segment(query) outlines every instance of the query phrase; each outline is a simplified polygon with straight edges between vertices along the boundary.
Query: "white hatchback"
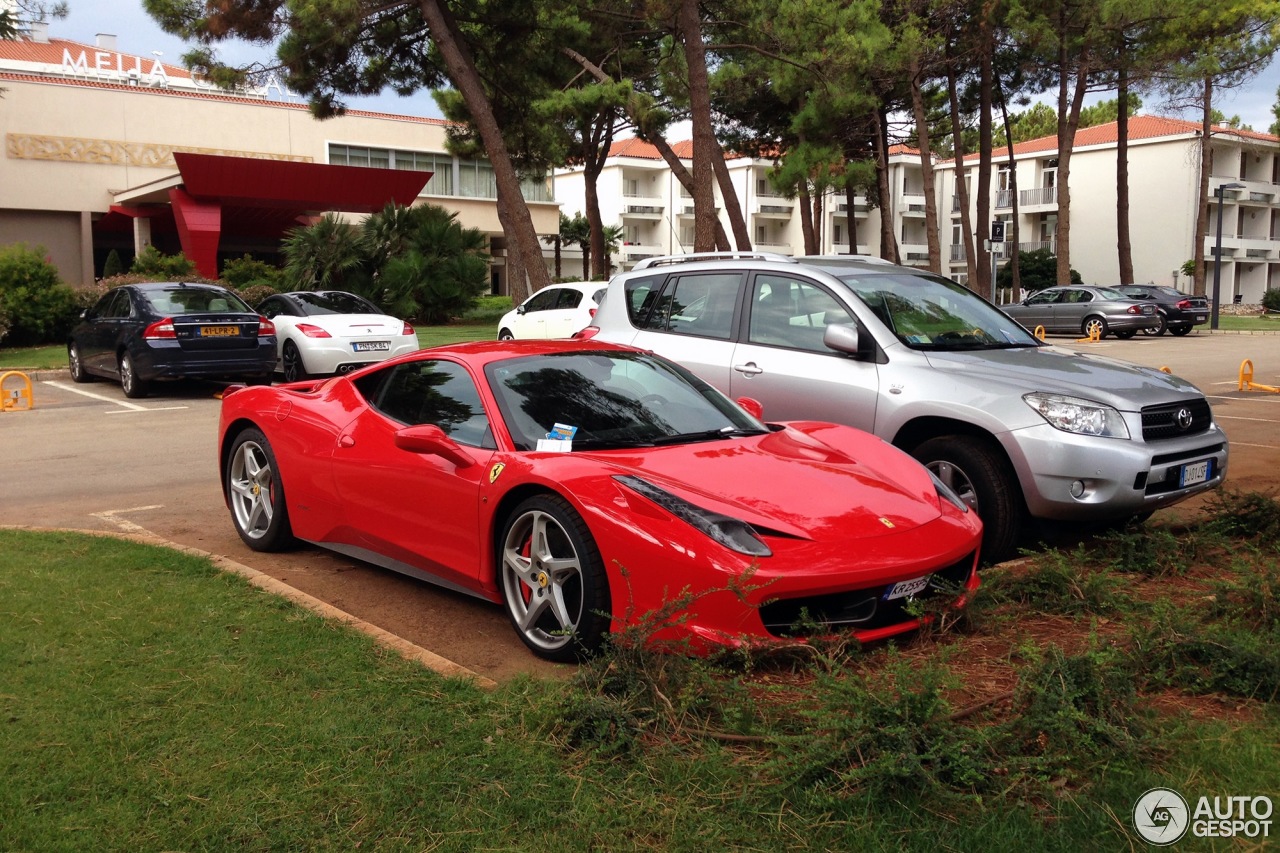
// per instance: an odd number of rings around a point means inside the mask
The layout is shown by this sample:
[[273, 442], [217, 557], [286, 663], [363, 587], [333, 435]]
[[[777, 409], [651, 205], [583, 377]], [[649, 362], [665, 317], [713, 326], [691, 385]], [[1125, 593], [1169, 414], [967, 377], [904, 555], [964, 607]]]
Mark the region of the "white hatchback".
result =
[[297, 291], [270, 296], [258, 306], [257, 311], [274, 322], [277, 332], [277, 371], [282, 373], [286, 382], [301, 381], [311, 377], [341, 373], [420, 349], [415, 331], [409, 323], [385, 314], [363, 297], [341, 291]]
[[498, 340], [525, 339], [553, 339], [570, 337], [590, 324], [607, 289], [607, 282], [574, 282], [550, 285], [536, 292], [500, 320]]

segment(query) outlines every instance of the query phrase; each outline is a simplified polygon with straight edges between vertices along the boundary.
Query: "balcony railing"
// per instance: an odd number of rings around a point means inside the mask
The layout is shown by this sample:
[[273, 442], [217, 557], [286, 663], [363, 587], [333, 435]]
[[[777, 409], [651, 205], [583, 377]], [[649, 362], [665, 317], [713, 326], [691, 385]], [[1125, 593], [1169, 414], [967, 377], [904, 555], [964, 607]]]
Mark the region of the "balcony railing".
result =
[[995, 209], [1004, 209], [1011, 208], [1013, 203], [1013, 195], [1012, 190], [999, 190], [996, 192]]
[[1056, 186], [1031, 189], [1020, 191], [1019, 196], [1020, 205], [1026, 206], [1045, 205], [1051, 205], [1056, 204]]

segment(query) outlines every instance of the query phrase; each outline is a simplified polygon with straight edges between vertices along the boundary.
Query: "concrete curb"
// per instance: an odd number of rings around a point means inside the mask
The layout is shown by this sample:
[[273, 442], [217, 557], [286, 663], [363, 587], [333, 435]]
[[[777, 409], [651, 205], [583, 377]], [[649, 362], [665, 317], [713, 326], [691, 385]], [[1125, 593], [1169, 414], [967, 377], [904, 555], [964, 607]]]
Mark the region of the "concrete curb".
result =
[[169, 541], [150, 533], [122, 533], [118, 532], [59, 528], [46, 528], [23, 525], [0, 525], [0, 529], [40, 532], [72, 533], [106, 537], [164, 547], [210, 560], [220, 570], [239, 575], [258, 588], [284, 598], [325, 618], [341, 622], [373, 638], [377, 643], [442, 676], [471, 681], [478, 689], [491, 690], [497, 687], [496, 682], [357, 617], [332, 606], [265, 574], [226, 557]]

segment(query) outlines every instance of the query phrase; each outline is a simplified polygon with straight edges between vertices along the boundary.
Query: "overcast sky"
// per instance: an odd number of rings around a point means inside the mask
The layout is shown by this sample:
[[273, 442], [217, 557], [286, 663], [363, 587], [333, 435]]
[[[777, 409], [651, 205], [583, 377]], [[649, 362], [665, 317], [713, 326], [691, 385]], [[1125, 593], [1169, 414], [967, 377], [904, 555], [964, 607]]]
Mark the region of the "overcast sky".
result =
[[[189, 48], [179, 39], [164, 32], [145, 11], [140, 0], [69, 0], [70, 13], [66, 19], [51, 22], [50, 35], [92, 45], [98, 32], [117, 35], [118, 47], [122, 52], [144, 56], [160, 50], [166, 63], [181, 65], [181, 56]], [[1275, 118], [1271, 110], [1277, 99], [1277, 87], [1280, 83], [1280, 61], [1276, 61], [1263, 73], [1242, 88], [1221, 93], [1216, 107], [1229, 118], [1237, 113], [1248, 126], [1265, 133]], [[440, 113], [429, 93], [421, 92], [408, 98], [401, 98], [392, 93], [370, 98], [353, 98], [348, 101], [348, 107], [410, 115], [439, 117]], [[220, 49], [225, 59], [243, 63], [257, 59], [268, 62], [275, 58], [244, 41]], [[1154, 97], [1146, 97], [1143, 112], [1150, 114], [1172, 114], [1161, 108]], [[1182, 116], [1196, 120], [1194, 115]]]

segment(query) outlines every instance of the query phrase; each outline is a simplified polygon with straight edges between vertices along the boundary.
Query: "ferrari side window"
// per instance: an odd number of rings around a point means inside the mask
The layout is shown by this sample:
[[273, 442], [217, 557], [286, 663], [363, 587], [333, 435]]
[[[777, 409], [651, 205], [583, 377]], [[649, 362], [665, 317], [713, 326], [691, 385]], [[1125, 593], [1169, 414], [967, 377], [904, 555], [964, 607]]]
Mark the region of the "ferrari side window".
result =
[[449, 361], [418, 361], [395, 366], [373, 392], [376, 398], [370, 401], [373, 407], [388, 417], [408, 425], [435, 424], [458, 443], [491, 449], [496, 448], [480, 397], [473, 380], [462, 366]]

